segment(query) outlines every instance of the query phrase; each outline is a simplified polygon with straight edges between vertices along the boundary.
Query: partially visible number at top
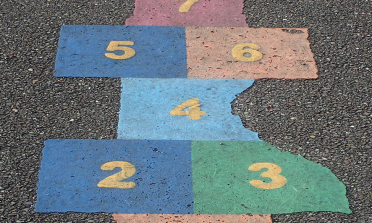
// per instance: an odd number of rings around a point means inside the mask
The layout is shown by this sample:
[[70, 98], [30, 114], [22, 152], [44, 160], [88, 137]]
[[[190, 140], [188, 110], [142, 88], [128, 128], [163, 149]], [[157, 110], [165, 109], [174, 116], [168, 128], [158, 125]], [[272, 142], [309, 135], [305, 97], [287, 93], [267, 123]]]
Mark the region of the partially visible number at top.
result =
[[182, 4], [179, 9], [179, 12], [181, 12], [185, 13], [189, 11], [192, 5], [199, 1], [200, 0], [188, 0]]

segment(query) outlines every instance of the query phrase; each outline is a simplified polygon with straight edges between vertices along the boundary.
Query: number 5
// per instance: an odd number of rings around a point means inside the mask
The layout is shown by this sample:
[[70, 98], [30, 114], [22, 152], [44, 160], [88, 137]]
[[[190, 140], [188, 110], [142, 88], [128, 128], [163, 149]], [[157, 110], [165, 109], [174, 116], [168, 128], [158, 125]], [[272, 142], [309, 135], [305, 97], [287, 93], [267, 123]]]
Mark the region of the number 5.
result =
[[130, 41], [111, 41], [108, 46], [106, 50], [109, 51], [122, 51], [125, 53], [122, 55], [117, 55], [113, 53], [105, 53], [105, 56], [111, 59], [127, 59], [133, 57], [135, 54], [135, 50], [131, 48], [119, 45], [134, 45], [134, 42]]

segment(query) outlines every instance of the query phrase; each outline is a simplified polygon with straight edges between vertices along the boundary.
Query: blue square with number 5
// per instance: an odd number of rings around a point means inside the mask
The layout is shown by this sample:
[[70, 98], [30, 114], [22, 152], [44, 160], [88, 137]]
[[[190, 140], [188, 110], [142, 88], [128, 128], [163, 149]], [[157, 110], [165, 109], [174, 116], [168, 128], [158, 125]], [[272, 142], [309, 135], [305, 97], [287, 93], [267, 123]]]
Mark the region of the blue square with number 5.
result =
[[191, 141], [141, 140], [90, 140], [68, 139], [57, 140], [53, 139], [45, 141], [37, 192], [37, 202], [35, 208], [36, 212], [103, 212], [112, 213], [189, 214], [193, 214], [193, 202], [191, 156]]
[[122, 77], [145, 78], [187, 78], [185, 27], [136, 26], [78, 25], [64, 25], [61, 29], [57, 52], [54, 76], [61, 77], [103, 77], [118, 78]]

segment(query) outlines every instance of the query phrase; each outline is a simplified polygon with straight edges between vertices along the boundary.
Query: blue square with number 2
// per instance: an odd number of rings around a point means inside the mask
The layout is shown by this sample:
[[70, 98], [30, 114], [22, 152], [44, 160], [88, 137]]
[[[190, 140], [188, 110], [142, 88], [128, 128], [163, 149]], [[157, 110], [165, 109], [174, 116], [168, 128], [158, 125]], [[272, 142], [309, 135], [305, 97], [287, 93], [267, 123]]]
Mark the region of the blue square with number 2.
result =
[[191, 156], [191, 141], [143, 140], [89, 140], [69, 139], [57, 140], [45, 140], [37, 193], [38, 197], [35, 208], [36, 212], [101, 212], [114, 213], [189, 214], [193, 214], [193, 202]]
[[107, 77], [114, 78], [125, 77], [148, 78], [187, 78], [185, 27], [134, 26], [109, 26], [95, 25], [91, 26], [81, 25], [64, 25], [61, 29], [57, 52], [54, 76], [61, 77]]

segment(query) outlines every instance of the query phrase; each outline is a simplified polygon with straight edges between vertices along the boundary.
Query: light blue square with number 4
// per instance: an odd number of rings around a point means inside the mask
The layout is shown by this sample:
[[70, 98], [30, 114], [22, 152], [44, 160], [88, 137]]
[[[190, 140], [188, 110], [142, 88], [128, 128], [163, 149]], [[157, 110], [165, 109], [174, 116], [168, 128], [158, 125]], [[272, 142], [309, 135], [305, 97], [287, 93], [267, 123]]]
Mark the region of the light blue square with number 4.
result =
[[260, 141], [258, 134], [243, 127], [241, 120], [238, 116], [234, 116], [231, 112], [231, 103], [235, 98], [235, 96], [248, 88], [253, 84], [254, 80], [246, 79], [195, 79], [133, 78], [122, 78], [121, 108], [119, 114], [118, 139], [144, 139], [153, 140], [157, 139], [168, 140], [222, 140], [245, 141]]

